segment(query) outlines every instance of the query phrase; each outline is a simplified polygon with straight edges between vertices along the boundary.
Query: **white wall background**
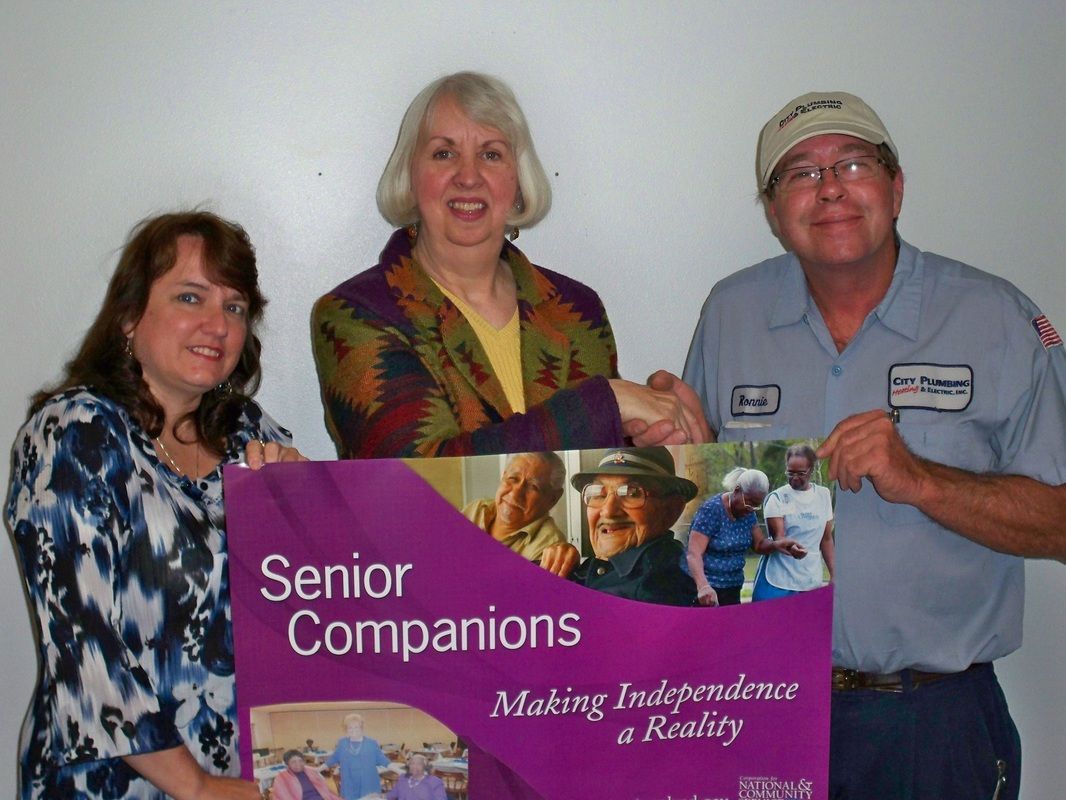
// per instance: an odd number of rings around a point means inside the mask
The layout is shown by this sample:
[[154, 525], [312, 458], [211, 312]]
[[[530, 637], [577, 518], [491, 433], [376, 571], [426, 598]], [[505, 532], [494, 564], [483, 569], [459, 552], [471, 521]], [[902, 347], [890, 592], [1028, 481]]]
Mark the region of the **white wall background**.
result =
[[[899, 147], [908, 183], [900, 229], [910, 241], [1007, 276], [1038, 301], [1061, 330], [1066, 326], [1064, 147], [1066, 128], [1066, 6], [1060, 0], [1000, 2], [633, 2], [274, 2], [72, 2], [1, 0], [0, 95], [0, 269], [3, 322], [0, 442], [5, 448], [24, 417], [26, 396], [55, 376], [98, 307], [116, 252], [132, 223], [151, 213], [201, 204], [244, 223], [257, 246], [263, 283], [271, 301], [265, 333], [265, 380], [260, 398], [313, 458], [333, 456], [322, 422], [309, 344], [308, 309], [319, 294], [375, 261], [389, 230], [375, 209], [374, 191], [406, 104], [424, 84], [446, 72], [469, 68], [495, 73], [511, 83], [524, 107], [556, 194], [552, 214], [518, 242], [532, 259], [595, 286], [612, 316], [626, 377], [641, 378], [660, 365], [679, 372], [702, 299], [715, 279], [780, 251], [755, 201], [753, 152], [758, 128], [790, 97], [812, 89], [844, 89], [861, 95], [879, 111]], [[1025, 647], [999, 668], [1026, 745], [1023, 797], [1044, 800], [1066, 793], [1066, 759], [1062, 759], [1066, 690], [1058, 669], [1066, 642], [1065, 571], [1056, 564], [1030, 563]], [[0, 795], [14, 783], [17, 728], [34, 682], [35, 660], [13, 552], [0, 546], [0, 603], [5, 609], [0, 667]]]

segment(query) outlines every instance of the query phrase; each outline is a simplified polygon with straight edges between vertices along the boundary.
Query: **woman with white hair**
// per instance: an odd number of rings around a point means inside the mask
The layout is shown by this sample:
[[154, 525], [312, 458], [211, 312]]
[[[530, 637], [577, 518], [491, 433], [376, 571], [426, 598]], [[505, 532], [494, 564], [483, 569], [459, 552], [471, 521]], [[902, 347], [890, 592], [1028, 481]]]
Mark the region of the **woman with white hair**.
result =
[[535, 151], [526, 120], [511, 90], [497, 78], [473, 72], [461, 72], [436, 80], [417, 95], [404, 116], [394, 151], [379, 182], [377, 200], [382, 216], [398, 227], [381, 254], [379, 264], [341, 284], [316, 302], [312, 317], [314, 348], [327, 425], [341, 457], [423, 457], [604, 447], [621, 444], [625, 432], [638, 433], [653, 425], [666, 444], [705, 441], [710, 434], [697, 403], [684, 404], [673, 391], [659, 391], [618, 378], [613, 333], [598, 295], [583, 284], [533, 264], [509, 240], [547, 215], [551, 202], [550, 185]]
[[365, 719], [360, 713], [350, 713], [343, 718], [346, 735], [339, 740], [333, 753], [326, 759], [325, 766], [330, 767], [340, 765], [340, 793], [344, 800], [358, 800], [366, 795], [381, 792], [381, 782], [377, 768], [386, 766], [390, 763], [376, 740], [364, 734]]
[[407, 774], [398, 778], [393, 788], [389, 790], [386, 796], [389, 800], [447, 800], [447, 795], [443, 781], [438, 777], [429, 773], [428, 768], [428, 759], [422, 753], [413, 753], [407, 759]]
[[740, 603], [740, 595], [744, 580], [745, 553], [751, 548], [760, 553], [783, 552], [798, 557], [797, 543], [790, 539], [772, 540], [765, 536], [755, 516], [769, 490], [769, 480], [763, 471], [738, 467], [726, 474], [722, 484], [726, 491], [715, 495], [703, 503], [697, 511], [692, 523], [687, 550], [681, 566], [693, 577], [697, 587], [697, 604], [704, 606], [734, 605]]

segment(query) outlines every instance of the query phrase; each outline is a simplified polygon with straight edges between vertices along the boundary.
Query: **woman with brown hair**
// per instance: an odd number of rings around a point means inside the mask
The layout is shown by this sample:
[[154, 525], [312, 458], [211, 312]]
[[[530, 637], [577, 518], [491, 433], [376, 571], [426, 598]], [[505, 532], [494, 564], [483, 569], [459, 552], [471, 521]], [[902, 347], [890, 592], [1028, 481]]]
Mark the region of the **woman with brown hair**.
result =
[[266, 303], [258, 287], [255, 253], [243, 228], [204, 211], [148, 218], [132, 231], [97, 317], [59, 384], [36, 394], [16, 442], [7, 511], [35, 618], [42, 668], [22, 740], [21, 798], [258, 798], [256, 785], [233, 778], [238, 774], [232, 645], [221, 467], [226, 464], [303, 459], [290, 445], [291, 437], [249, 398], [260, 382], [259, 341], [254, 332]]

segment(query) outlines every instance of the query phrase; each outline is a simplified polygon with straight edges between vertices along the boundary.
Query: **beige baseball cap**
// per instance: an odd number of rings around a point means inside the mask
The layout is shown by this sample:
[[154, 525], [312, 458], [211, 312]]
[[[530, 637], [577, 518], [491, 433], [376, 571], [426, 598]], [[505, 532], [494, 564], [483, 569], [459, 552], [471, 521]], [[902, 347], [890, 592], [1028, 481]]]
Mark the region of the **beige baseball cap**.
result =
[[775, 167], [784, 155], [798, 143], [818, 135], [835, 133], [854, 136], [877, 145], [886, 144], [898, 160], [899, 154], [880, 118], [860, 97], [843, 92], [811, 92], [798, 97], [789, 102], [765, 124], [759, 136], [756, 165], [760, 191], [765, 190]]

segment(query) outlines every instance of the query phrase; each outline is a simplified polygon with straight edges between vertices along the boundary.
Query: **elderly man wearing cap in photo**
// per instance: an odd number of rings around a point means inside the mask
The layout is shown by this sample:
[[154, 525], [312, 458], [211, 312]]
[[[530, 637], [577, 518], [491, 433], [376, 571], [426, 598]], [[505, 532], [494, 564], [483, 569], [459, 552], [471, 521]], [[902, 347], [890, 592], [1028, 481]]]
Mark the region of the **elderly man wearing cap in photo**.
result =
[[676, 476], [672, 455], [665, 447], [611, 449], [606, 451], [595, 471], [578, 473], [571, 478], [572, 486], [579, 491], [586, 509], [590, 540], [594, 555], [580, 564], [569, 578], [587, 587], [625, 598], [668, 605], [691, 606], [697, 593], [693, 581], [680, 567], [685, 548], [673, 537], [670, 528], [680, 516], [687, 502], [697, 495], [697, 487], [693, 482]]
[[896, 148], [879, 117], [859, 97], [839, 92], [818, 92], [795, 98], [765, 124], [757, 148], [757, 178], [768, 220], [788, 252], [723, 279], [709, 294], [688, 355], [684, 377], [701, 397], [706, 415], [721, 440], [797, 438], [829, 434], [818, 455], [829, 458], [829, 475], [845, 491], [838, 494], [830, 798], [935, 798], [941, 800], [1018, 797], [1020, 744], [990, 663], [1021, 645], [1024, 557], [1066, 558], [1066, 358], [1060, 337], [1035, 305], [1005, 280], [907, 244], [895, 233], [905, 188]]

